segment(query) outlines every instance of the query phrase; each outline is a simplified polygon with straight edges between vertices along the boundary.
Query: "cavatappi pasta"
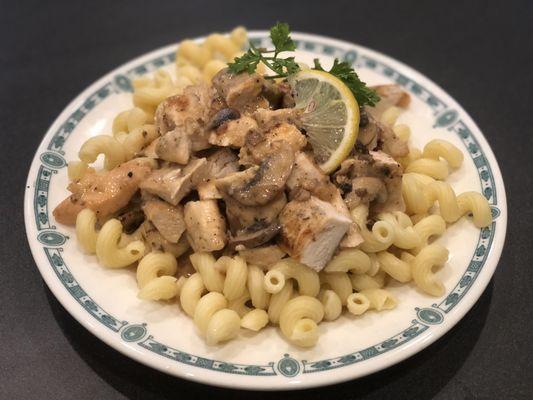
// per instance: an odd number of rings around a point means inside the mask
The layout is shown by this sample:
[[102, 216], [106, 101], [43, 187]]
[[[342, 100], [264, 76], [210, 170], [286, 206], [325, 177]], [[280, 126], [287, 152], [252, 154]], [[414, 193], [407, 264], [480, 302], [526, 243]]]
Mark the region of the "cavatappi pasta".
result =
[[[79, 245], [85, 253], [95, 255], [105, 268], [123, 268], [135, 266], [139, 299], [156, 301], [176, 301], [193, 321], [199, 333], [211, 346], [236, 338], [242, 328], [255, 333], [269, 326], [279, 325], [281, 333], [291, 343], [304, 347], [314, 346], [319, 339], [321, 321], [337, 321], [345, 312], [354, 321], [368, 312], [378, 312], [393, 309], [399, 301], [388, 283], [410, 285], [431, 296], [444, 296], [445, 287], [436, 270], [445, 266], [449, 251], [433, 241], [445, 233], [447, 225], [468, 214], [477, 227], [489, 226], [492, 219], [488, 202], [480, 193], [468, 192], [457, 195], [445, 179], [462, 165], [463, 152], [448, 141], [437, 139], [429, 142], [421, 150], [411, 147], [394, 161], [400, 164], [403, 171], [399, 188], [406, 211], [383, 211], [372, 213], [368, 203], [354, 204], [344, 213], [363, 240], [355, 246], [341, 246], [319, 273], [278, 248], [272, 262], [250, 261], [239, 246], [202, 252], [184, 232], [179, 240], [164, 236], [164, 221], [154, 219], [152, 224], [127, 233], [124, 222], [113, 216], [100, 221], [96, 212], [87, 207], [77, 214], [75, 226]], [[99, 156], [103, 156], [103, 170], [109, 171], [130, 160], [143, 157], [157, 163], [149, 148], [162, 139], [157, 123], [156, 111], [161, 103], [170, 96], [182, 93], [187, 86], [209, 81], [236, 56], [242, 53], [247, 37], [246, 30], [240, 26], [227, 35], [211, 34], [202, 42], [185, 40], [178, 46], [174, 71], [161, 70], [133, 81], [133, 106], [114, 117], [110, 134], [94, 136], [85, 142], [79, 151], [79, 160], [68, 163], [68, 178], [75, 185], [87, 174], [98, 174], [93, 165]], [[400, 141], [407, 142], [414, 133], [407, 124], [397, 122], [403, 110], [393, 105], [381, 114], [379, 123], [391, 130]], [[200, 193], [197, 206], [223, 198], [213, 185]], [[181, 196], [172, 206], [173, 215], [182, 215], [190, 227], [189, 210], [180, 204]], [[196, 184], [194, 174], [164, 177], [159, 179], [179, 179], [187, 185]], [[182, 274], [183, 264], [190, 264], [189, 274]], [[147, 201], [163, 201], [156, 196], [150, 196]], [[173, 192], [168, 198], [180, 194]]]

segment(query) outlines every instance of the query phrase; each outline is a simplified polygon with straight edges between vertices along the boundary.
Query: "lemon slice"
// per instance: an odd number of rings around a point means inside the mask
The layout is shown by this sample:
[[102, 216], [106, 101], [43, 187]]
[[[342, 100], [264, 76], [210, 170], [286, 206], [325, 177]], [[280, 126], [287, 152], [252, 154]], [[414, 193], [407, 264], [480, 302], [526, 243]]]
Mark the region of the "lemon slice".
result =
[[303, 127], [306, 131], [308, 139], [312, 146], [315, 158], [325, 173], [332, 173], [350, 153], [355, 144], [359, 128], [359, 106], [351, 91], [341, 80], [326, 72], [314, 70], [305, 70], [293, 75], [288, 78], [294, 93], [297, 108], [305, 109], [302, 119]]

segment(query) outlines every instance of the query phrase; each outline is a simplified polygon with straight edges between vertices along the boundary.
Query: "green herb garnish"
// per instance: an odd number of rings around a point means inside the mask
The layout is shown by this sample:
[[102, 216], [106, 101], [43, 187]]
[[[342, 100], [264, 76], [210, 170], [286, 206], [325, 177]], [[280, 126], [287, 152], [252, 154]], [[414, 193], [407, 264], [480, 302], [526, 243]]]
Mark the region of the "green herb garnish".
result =
[[[282, 78], [300, 71], [300, 68], [293, 57], [282, 58], [277, 56], [282, 52], [289, 51], [293, 51], [297, 48], [290, 36], [290, 29], [288, 24], [284, 23], [278, 23], [270, 29], [270, 37], [275, 49], [256, 48], [250, 41], [248, 50], [243, 56], [235, 58], [233, 62], [228, 64], [229, 70], [234, 73], [238, 74], [243, 72], [252, 73], [256, 70], [258, 64], [261, 62], [276, 74], [264, 77], [268, 79]], [[340, 79], [353, 93], [360, 107], [365, 105], [374, 106], [380, 99], [376, 92], [361, 81], [351, 65], [344, 61], [340, 61], [336, 58], [331, 69], [326, 71]], [[314, 59], [314, 69], [324, 71], [318, 59]]]
[[[351, 65], [344, 61], [340, 61], [336, 58], [331, 69], [326, 71], [340, 79], [351, 91], [354, 95], [359, 105], [360, 106], [367, 105], [373, 107], [380, 99], [379, 95], [372, 89], [365, 85], [367, 84], [361, 81]], [[314, 59], [314, 69], [316, 70], [325, 71], [321, 65], [319, 59]]]

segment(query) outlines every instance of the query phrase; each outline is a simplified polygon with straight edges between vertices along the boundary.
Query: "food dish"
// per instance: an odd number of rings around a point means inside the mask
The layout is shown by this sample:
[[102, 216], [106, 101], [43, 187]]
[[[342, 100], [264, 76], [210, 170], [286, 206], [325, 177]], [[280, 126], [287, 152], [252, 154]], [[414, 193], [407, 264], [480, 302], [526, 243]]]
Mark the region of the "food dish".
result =
[[[291, 329], [291, 327], [287, 328], [288, 330], [289, 331], [290, 331], [295, 328], [294, 327], [293, 325]], [[113, 232], [110, 232], [116, 236], [116, 227]], [[115, 260], [114, 259], [115, 254], [114, 254], [110, 257], [111, 260]], [[387, 264], [387, 260], [383, 261], [382, 260], [382, 264]], [[395, 263], [391, 261], [391, 262], [388, 263], [391, 265], [392, 265]], [[110, 264], [113, 264], [114, 261], [110, 261]], [[333, 312], [329, 314], [333, 315], [336, 313]], [[361, 289], [361, 291], [367, 290], [369, 289]], [[432, 152], [430, 151], [432, 150], [428, 150], [428, 153]], [[330, 282], [330, 286], [332, 286], [335, 284], [331, 284]], [[112, 251], [117, 250], [115, 249], [111, 249]], [[355, 299], [351, 299], [354, 300], [354, 305], [355, 303]], [[335, 303], [330, 301], [330, 302], [327, 303]], [[111, 157], [111, 160], [113, 160], [113, 157]], [[420, 207], [422, 206], [418, 205], [416, 206]], [[385, 257], [386, 259], [386, 255], [382, 255]], [[304, 298], [304, 299], [301, 300], [308, 300]], [[438, 171], [438, 169], [436, 173], [440, 172]], [[322, 296], [320, 297], [324, 297], [324, 298], [326, 297]], [[385, 221], [384, 221], [382, 222], [387, 222]], [[401, 260], [399, 261], [404, 261], [402, 260]], [[282, 314], [282, 312], [279, 313]], [[300, 289], [301, 291], [301, 286]], [[452, 218], [451, 216], [450, 218]], [[384, 225], [383, 223], [382, 225]], [[405, 240], [407, 240], [406, 238]], [[377, 299], [376, 301], [378, 301]], [[384, 303], [386, 303], [385, 301]], [[291, 325], [290, 323], [289, 325]]]

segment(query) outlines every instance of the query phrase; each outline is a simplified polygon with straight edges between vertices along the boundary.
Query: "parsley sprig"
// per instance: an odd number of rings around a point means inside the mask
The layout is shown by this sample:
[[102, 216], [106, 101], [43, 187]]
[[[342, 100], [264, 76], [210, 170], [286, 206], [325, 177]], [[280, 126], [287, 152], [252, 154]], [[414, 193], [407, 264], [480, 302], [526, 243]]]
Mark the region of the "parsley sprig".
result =
[[[248, 50], [243, 56], [235, 58], [233, 62], [228, 64], [230, 71], [237, 74], [242, 72], [253, 73], [261, 62], [276, 74], [264, 77], [268, 79], [282, 78], [297, 72], [301, 69], [296, 62], [294, 57], [288, 57], [284, 58], [278, 57], [280, 53], [288, 51], [294, 51], [296, 48], [295, 44], [290, 36], [290, 29], [288, 24], [284, 23], [278, 23], [270, 29], [270, 37], [275, 49], [256, 48], [251, 41]], [[351, 65], [346, 62], [335, 59], [332, 67], [328, 72], [343, 81], [352, 92], [361, 108], [363, 105], [374, 106], [380, 99], [376, 92], [370, 88], [362, 81], [361, 81]], [[318, 59], [314, 59], [314, 69], [324, 71]]]
[[[328, 72], [338, 78], [351, 90], [360, 106], [365, 105], [374, 106], [380, 99], [379, 95], [372, 89], [367, 86], [365, 82], [361, 81], [351, 65], [344, 61], [340, 61], [336, 58], [331, 69]], [[314, 69], [316, 70], [325, 71], [321, 65], [319, 59], [314, 59]]]

